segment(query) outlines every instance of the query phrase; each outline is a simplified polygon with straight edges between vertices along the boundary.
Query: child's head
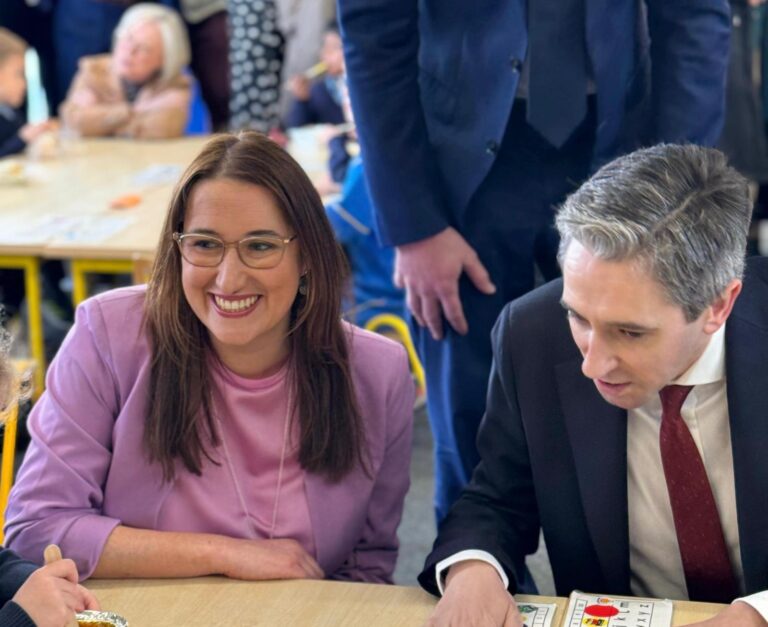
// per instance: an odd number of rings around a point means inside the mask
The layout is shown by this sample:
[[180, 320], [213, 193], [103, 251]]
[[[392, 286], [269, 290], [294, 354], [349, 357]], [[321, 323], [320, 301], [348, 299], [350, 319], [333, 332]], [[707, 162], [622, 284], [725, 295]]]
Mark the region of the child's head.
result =
[[26, 92], [26, 82], [24, 70], [24, 57], [27, 47], [26, 42], [5, 28], [0, 27], [0, 103], [8, 105], [15, 108], [20, 106], [24, 100]]
[[342, 41], [337, 27], [335, 23], [331, 23], [326, 28], [320, 53], [320, 59], [326, 66], [328, 75], [333, 76], [341, 76], [345, 71]]

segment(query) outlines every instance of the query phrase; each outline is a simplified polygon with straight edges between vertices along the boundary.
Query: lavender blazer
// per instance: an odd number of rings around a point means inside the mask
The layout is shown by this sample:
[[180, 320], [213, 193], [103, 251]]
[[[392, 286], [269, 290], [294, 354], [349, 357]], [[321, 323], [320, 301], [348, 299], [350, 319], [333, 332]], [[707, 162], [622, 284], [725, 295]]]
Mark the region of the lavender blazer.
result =
[[[92, 574], [109, 535], [117, 524], [153, 530], [159, 510], [173, 485], [163, 482], [160, 465], [148, 463], [142, 447], [151, 353], [142, 324], [145, 287], [133, 287], [109, 292], [88, 300], [78, 308], [75, 324], [47, 372], [47, 389], [30, 413], [29, 426], [32, 440], [9, 500], [5, 528], [7, 547], [40, 564], [46, 544], [58, 543], [65, 555], [74, 559], [83, 579]], [[403, 347], [380, 336], [350, 326], [351, 366], [355, 389], [364, 420], [370, 455], [371, 478], [358, 468], [336, 485], [307, 472], [305, 483], [317, 561], [330, 578], [390, 583], [399, 548], [396, 533], [409, 483], [413, 406], [413, 385]], [[211, 509], [231, 494], [225, 488], [210, 495]], [[179, 464], [177, 473], [188, 472]]]

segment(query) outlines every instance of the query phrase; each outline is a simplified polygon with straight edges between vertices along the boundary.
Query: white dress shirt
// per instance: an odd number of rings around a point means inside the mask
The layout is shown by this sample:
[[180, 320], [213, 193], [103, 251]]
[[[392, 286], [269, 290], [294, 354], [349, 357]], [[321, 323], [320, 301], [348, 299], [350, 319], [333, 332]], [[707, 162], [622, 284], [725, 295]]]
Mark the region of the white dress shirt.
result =
[[[655, 395], [647, 404], [628, 412], [627, 440], [629, 540], [630, 544], [630, 587], [633, 595], [660, 598], [684, 599], [688, 596], [659, 447], [659, 434], [661, 419], [661, 401]], [[671, 383], [694, 386], [682, 407], [681, 414], [691, 433], [705, 466], [723, 529], [727, 548], [740, 591], [744, 592], [744, 579], [740, 556], [731, 440], [726, 391], [724, 325], [714, 334], [700, 358], [683, 374]], [[442, 595], [445, 569], [457, 562], [472, 559], [484, 560], [494, 566], [507, 587], [508, 579], [497, 560], [486, 551], [469, 550], [458, 553], [438, 563], [436, 569], [438, 587]], [[741, 599], [754, 607], [768, 621], [768, 590]]]

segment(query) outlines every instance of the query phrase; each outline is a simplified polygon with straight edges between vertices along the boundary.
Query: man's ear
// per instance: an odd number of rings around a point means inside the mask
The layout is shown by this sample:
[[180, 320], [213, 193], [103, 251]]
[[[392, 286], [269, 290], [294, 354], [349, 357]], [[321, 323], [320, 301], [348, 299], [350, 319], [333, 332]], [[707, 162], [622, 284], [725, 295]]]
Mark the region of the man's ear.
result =
[[732, 310], [736, 300], [740, 293], [743, 285], [741, 279], [732, 279], [724, 290], [705, 311], [705, 320], [704, 331], [708, 333], [714, 333], [725, 323]]

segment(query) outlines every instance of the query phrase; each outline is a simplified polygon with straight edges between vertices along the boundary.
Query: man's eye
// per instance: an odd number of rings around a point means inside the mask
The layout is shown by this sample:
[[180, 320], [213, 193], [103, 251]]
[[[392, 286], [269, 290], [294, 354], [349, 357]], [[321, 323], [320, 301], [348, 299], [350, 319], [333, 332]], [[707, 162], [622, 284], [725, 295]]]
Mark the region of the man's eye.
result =
[[626, 337], [632, 339], [638, 339], [643, 337], [644, 333], [640, 331], [622, 330], [621, 329], [621, 334]]

